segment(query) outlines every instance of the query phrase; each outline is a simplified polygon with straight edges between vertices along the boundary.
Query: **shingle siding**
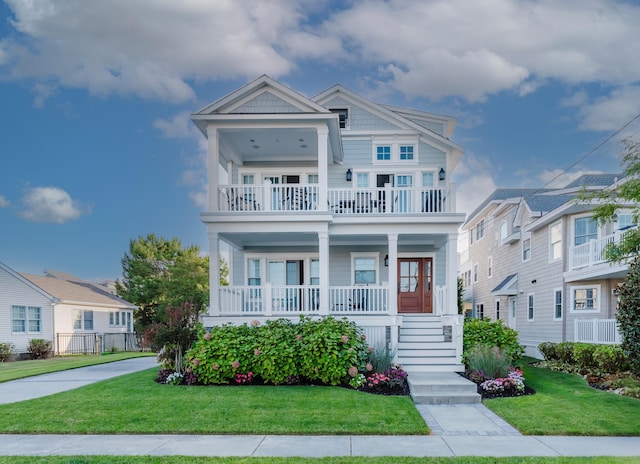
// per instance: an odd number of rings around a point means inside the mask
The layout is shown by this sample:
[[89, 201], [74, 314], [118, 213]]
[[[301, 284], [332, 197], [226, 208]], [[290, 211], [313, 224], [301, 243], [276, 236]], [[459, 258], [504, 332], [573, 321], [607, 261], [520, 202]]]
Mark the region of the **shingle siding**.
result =
[[238, 114], [248, 114], [252, 113], [257, 114], [301, 113], [301, 110], [281, 98], [269, 92], [264, 92], [234, 109], [231, 113]]

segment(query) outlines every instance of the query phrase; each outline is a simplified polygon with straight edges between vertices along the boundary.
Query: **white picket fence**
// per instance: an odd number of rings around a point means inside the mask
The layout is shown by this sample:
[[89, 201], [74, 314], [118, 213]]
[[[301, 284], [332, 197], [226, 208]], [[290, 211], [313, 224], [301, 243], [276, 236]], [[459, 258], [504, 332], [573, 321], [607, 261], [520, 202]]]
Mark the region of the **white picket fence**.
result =
[[576, 319], [574, 322], [574, 341], [578, 342], [600, 344], [621, 344], [621, 336], [615, 319]]

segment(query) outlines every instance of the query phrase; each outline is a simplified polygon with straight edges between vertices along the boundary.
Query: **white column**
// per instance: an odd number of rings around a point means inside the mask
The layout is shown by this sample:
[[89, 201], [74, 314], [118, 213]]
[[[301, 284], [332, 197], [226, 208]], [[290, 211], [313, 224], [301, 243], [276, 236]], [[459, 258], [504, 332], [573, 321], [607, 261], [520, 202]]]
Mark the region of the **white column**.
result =
[[220, 316], [220, 307], [219, 290], [220, 286], [219, 282], [220, 278], [220, 269], [219, 265], [220, 255], [219, 238], [217, 232], [209, 231], [209, 254], [210, 294], [209, 315], [214, 316]]
[[388, 294], [388, 306], [389, 314], [396, 315], [398, 311], [397, 303], [398, 297], [397, 298], [398, 291], [397, 270], [398, 266], [397, 262], [398, 254], [397, 250], [398, 248], [398, 234], [388, 234], [388, 253], [389, 257], [388, 278], [388, 283], [389, 287]]
[[319, 189], [318, 196], [318, 204], [317, 209], [320, 211], [328, 211], [328, 155], [329, 157], [328, 148], [328, 127], [320, 127], [317, 129], [318, 143], [318, 185]]
[[207, 129], [208, 147], [207, 163], [208, 177], [208, 198], [209, 202], [208, 207], [208, 211], [219, 211], [218, 194], [218, 186], [220, 173], [219, 156], [219, 147], [218, 132], [217, 128], [209, 126]]
[[330, 279], [329, 264], [329, 236], [328, 232], [324, 231], [318, 233], [319, 245], [319, 280], [320, 284], [319, 307], [319, 313], [322, 315], [329, 315], [329, 303], [330, 295], [329, 288], [330, 284], [329, 279]]
[[457, 268], [458, 264], [457, 245], [458, 233], [452, 233], [448, 234], [447, 257], [447, 270], [445, 307], [443, 309], [443, 314], [458, 315], [457, 300]]

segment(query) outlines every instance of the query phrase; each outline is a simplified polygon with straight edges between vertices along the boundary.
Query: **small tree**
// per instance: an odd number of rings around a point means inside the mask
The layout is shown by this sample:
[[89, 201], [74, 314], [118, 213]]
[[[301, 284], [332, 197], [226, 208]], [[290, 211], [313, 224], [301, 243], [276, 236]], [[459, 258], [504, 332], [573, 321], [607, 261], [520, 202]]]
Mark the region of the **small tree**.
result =
[[618, 311], [616, 316], [622, 336], [622, 349], [628, 357], [633, 372], [640, 375], [640, 257], [637, 256], [630, 262], [628, 274], [623, 283], [619, 284], [616, 290], [619, 301]]
[[457, 296], [458, 314], [463, 314], [464, 312], [464, 298], [463, 300], [464, 286], [463, 279], [458, 277], [457, 282]]

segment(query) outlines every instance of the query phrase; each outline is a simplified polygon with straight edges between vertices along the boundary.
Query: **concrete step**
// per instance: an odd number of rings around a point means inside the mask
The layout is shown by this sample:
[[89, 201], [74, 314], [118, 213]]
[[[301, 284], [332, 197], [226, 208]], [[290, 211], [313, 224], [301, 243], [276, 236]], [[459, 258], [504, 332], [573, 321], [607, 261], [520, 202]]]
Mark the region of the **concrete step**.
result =
[[426, 365], [411, 365], [403, 366], [403, 368], [409, 375], [417, 373], [449, 372], [454, 373], [459, 372], [463, 372], [466, 367], [462, 364], [457, 364], [453, 362], [448, 364]]
[[454, 364], [455, 360], [454, 356], [434, 356], [422, 355], [420, 356], [413, 356], [409, 357], [405, 356], [397, 356], [398, 362], [404, 366], [427, 365], [436, 364], [434, 365], [443, 364]]
[[400, 328], [399, 335], [400, 339], [404, 336], [419, 336], [438, 335], [442, 335], [443, 331], [442, 327], [438, 328], [439, 327], [417, 328], [407, 328], [403, 326]]
[[439, 335], [406, 335], [400, 334], [399, 339], [399, 343], [410, 342], [444, 342], [445, 338], [441, 331]]
[[426, 404], [454, 404], [477, 403], [481, 402], [481, 397], [477, 392], [477, 388], [475, 384], [467, 379], [453, 372], [410, 372], [407, 379], [413, 400], [417, 403]]
[[444, 357], [455, 357], [455, 348], [450, 348], [450, 345], [446, 348], [415, 349], [410, 347], [406, 347], [402, 345], [399, 345], [397, 352], [396, 352], [399, 358], [407, 359], [408, 358], [421, 358]]
[[442, 322], [438, 320], [409, 320], [403, 319], [402, 326], [400, 327], [413, 328], [425, 328], [423, 327], [432, 328], [442, 328], [443, 326]]
[[398, 343], [398, 350], [414, 350], [418, 351], [420, 350], [443, 349], [447, 349], [452, 347], [452, 343], [439, 340], [428, 340], [404, 341], [404, 340]]

